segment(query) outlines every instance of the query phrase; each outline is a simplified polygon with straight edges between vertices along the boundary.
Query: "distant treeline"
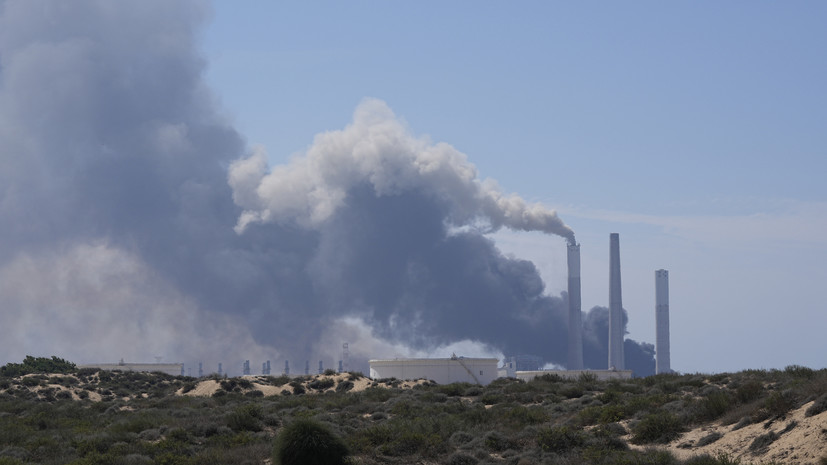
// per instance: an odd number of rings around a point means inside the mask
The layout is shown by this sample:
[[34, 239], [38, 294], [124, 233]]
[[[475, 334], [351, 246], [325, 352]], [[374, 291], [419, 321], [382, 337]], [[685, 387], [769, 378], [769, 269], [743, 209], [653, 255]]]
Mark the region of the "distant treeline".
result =
[[58, 357], [54, 356], [50, 358], [44, 357], [35, 357], [27, 355], [22, 363], [9, 363], [4, 366], [0, 367], [0, 376], [9, 377], [14, 377], [34, 373], [70, 373], [75, 372], [77, 368], [75, 364]]

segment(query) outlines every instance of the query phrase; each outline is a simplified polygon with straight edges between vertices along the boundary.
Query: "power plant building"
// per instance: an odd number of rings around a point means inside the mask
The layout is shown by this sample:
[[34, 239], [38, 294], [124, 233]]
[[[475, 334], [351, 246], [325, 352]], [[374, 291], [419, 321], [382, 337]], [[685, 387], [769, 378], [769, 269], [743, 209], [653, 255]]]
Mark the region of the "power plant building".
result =
[[660, 269], [655, 271], [656, 305], [656, 363], [655, 374], [671, 372], [670, 358], [669, 317], [669, 295], [668, 270]]
[[78, 365], [78, 368], [89, 368], [113, 371], [148, 372], [159, 372], [174, 376], [183, 375], [183, 363], [132, 363], [121, 361], [119, 363], [99, 364], [88, 364]]
[[419, 359], [378, 359], [369, 361], [371, 379], [394, 378], [402, 380], [428, 379], [440, 384], [448, 384], [458, 382], [465, 382], [482, 385], [487, 385], [498, 377], [498, 358], [469, 358], [453, 356], [449, 358]]
[[581, 300], [580, 263], [580, 244], [572, 243], [567, 245], [568, 289], [568, 302], [569, 306], [568, 317], [568, 358], [567, 368], [570, 370], [583, 370], [582, 323]]
[[624, 370], [625, 365], [624, 360], [624, 345], [623, 341], [625, 332], [623, 317], [621, 286], [619, 233], [610, 233], [610, 262], [609, 285], [609, 326], [608, 349], [608, 368], [611, 370]]
[[[428, 379], [440, 384], [463, 382], [486, 385], [499, 377], [515, 378], [526, 381], [545, 375], [553, 375], [568, 379], [577, 379], [585, 375], [599, 380], [632, 379], [633, 372], [625, 368], [624, 340], [625, 334], [624, 313], [622, 302], [619, 233], [611, 233], [609, 255], [609, 307], [608, 370], [584, 369], [582, 318], [580, 254], [580, 244], [572, 242], [567, 244], [568, 298], [568, 320], [567, 369], [542, 370], [543, 358], [527, 355], [512, 356], [503, 360], [503, 365], [498, 368], [498, 360], [494, 358], [467, 358], [454, 356], [450, 358], [432, 359], [370, 359], [370, 379], [395, 378], [403, 380]], [[668, 270], [656, 270], [656, 373], [671, 373], [670, 359]]]

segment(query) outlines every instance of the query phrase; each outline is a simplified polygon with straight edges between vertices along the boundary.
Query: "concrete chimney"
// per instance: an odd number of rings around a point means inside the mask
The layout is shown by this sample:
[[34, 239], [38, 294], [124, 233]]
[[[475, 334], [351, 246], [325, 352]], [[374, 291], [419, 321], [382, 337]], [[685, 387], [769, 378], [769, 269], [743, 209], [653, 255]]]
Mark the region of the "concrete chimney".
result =
[[570, 370], [583, 370], [582, 325], [581, 300], [580, 263], [580, 244], [568, 244], [567, 249], [568, 277], [569, 321], [568, 319], [568, 361], [567, 368]]
[[656, 374], [671, 372], [670, 359], [669, 316], [669, 297], [668, 270], [661, 269], [655, 271], [656, 303]]
[[623, 314], [621, 288], [620, 253], [619, 248], [619, 233], [610, 233], [610, 265], [609, 288], [609, 328], [608, 351], [608, 369], [624, 370], [624, 347], [623, 342], [625, 331], [623, 323]]

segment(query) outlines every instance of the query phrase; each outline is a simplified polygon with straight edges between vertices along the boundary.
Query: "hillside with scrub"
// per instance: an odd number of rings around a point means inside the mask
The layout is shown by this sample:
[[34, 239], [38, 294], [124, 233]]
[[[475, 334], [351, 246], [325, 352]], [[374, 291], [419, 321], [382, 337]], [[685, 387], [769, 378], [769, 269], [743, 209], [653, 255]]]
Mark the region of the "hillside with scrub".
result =
[[783, 370], [748, 370], [736, 373], [668, 375], [602, 382], [588, 375], [570, 381], [550, 374], [529, 382], [501, 378], [486, 387], [462, 383], [439, 385], [429, 381], [371, 380], [358, 373], [327, 373], [314, 376], [266, 376], [189, 378], [162, 374], [79, 369], [63, 359], [27, 357], [22, 363], [0, 367], [0, 464], [270, 464], [311, 463], [311, 459], [295, 452], [310, 443], [318, 451], [341, 454], [341, 463], [328, 457], [323, 463], [381, 464], [657, 464], [694, 465], [717, 464], [827, 464], [827, 371], [791, 365]]

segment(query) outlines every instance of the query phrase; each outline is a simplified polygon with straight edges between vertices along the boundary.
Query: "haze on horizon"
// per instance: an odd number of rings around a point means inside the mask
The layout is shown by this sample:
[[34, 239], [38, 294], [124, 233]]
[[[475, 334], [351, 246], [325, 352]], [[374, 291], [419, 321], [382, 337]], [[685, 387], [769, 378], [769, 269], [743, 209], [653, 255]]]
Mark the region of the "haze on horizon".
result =
[[565, 364], [565, 239], [581, 242], [586, 366], [604, 364], [609, 232], [620, 232], [624, 297], [632, 356], [648, 364], [654, 339], [654, 269], [670, 269], [672, 368], [690, 372], [823, 364], [825, 315], [816, 284], [825, 280], [827, 201], [819, 175], [825, 171], [825, 63], [817, 47], [827, 33], [817, 26], [826, 8], [812, 2], [795, 11], [762, 1], [743, 9], [703, 2], [691, 9], [648, 3], [600, 8], [531, 4], [523, 9], [489, 5], [309, 5], [215, 2], [55, 3], [0, 1], [0, 223], [0, 362], [19, 361], [25, 354], [56, 355], [76, 361], [153, 360], [223, 363], [225, 368], [271, 360], [274, 369], [339, 360], [342, 342], [350, 342], [351, 357], [537, 354], [550, 363]]

